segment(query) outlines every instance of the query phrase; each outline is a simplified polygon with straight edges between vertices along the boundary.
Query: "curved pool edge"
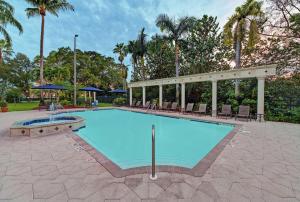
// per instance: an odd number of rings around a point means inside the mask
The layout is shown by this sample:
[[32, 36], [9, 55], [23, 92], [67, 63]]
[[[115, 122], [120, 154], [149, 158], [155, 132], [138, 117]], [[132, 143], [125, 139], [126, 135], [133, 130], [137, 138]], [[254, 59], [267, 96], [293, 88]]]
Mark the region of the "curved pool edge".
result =
[[[195, 177], [199, 177], [203, 176], [227, 145], [238, 132], [242, 126], [241, 124], [231, 124], [235, 126], [213, 149], [192, 168], [187, 168], [178, 166], [160, 165], [156, 165], [156, 173], [163, 172], [176, 173], [181, 174], [185, 174], [190, 175]], [[102, 153], [93, 147], [83, 139], [75, 133], [73, 131], [70, 136], [88, 153], [100, 164], [114, 177], [120, 178], [132, 175], [141, 174], [151, 174], [151, 166], [145, 166], [123, 169], [108, 158]]]

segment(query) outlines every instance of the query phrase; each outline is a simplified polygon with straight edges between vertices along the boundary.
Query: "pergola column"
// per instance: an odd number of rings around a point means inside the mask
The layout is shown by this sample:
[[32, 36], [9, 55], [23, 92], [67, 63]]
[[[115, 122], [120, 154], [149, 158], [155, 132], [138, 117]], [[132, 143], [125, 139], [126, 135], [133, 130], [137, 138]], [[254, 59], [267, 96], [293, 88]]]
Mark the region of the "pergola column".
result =
[[184, 111], [185, 109], [185, 83], [181, 83], [181, 110]]
[[215, 117], [217, 116], [217, 80], [213, 80], [212, 83], [212, 116]]
[[162, 108], [163, 98], [163, 86], [161, 85], [159, 85], [159, 108], [161, 109]]
[[142, 87], [143, 91], [143, 106], [145, 106], [146, 102], [146, 87], [144, 86]]
[[258, 77], [257, 80], [258, 78], [258, 83], [257, 100], [257, 119], [264, 120], [264, 95], [265, 81], [265, 77]]
[[96, 92], [93, 92], [94, 103], [95, 101], [96, 103]]
[[129, 88], [129, 103], [131, 107], [132, 105], [132, 88]]

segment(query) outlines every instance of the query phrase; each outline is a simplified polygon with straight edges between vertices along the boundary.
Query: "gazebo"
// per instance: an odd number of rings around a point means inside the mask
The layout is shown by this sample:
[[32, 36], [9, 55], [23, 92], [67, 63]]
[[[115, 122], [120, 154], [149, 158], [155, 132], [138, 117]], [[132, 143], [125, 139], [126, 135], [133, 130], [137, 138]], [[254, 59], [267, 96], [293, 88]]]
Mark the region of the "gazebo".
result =
[[129, 89], [130, 105], [132, 105], [132, 92], [133, 88], [142, 88], [143, 96], [142, 102], [144, 107], [146, 102], [146, 86], [159, 86], [159, 107], [162, 108], [163, 94], [163, 85], [180, 84], [181, 86], [181, 110], [184, 111], [185, 107], [185, 84], [188, 83], [198, 82], [211, 81], [212, 83], [212, 116], [215, 117], [217, 116], [217, 82], [221, 80], [233, 80], [238, 79], [257, 78], [258, 82], [257, 103], [257, 113], [258, 117], [263, 119], [264, 113], [264, 96], [265, 78], [268, 76], [272, 76], [276, 75], [276, 64], [272, 64], [270, 65], [266, 65], [254, 67], [224, 71], [212, 72], [208, 73], [198, 74], [168, 78], [152, 80], [142, 81], [136, 82], [132, 82], [128, 84]]
[[88, 87], [81, 88], [78, 90], [83, 91], [85, 91], [85, 101], [87, 101], [87, 96], [86, 92], [90, 93], [89, 94], [89, 97], [91, 97], [91, 92], [93, 92], [94, 103], [96, 100], [96, 92], [103, 92], [103, 90], [93, 87], [88, 86]]
[[[52, 84], [44, 84], [46, 85], [34, 86], [30, 89], [48, 90], [67, 90], [64, 86]], [[51, 96], [51, 101], [52, 99], [52, 94]], [[58, 96], [57, 97], [58, 99]]]

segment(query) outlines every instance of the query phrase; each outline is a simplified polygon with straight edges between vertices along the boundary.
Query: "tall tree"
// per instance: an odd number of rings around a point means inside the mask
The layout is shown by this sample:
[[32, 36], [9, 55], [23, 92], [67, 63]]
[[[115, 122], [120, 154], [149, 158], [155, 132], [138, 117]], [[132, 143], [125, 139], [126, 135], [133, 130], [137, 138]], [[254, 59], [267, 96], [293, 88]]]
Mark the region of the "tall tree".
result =
[[224, 50], [223, 46], [222, 33], [220, 33], [220, 29], [219, 24], [216, 17], [204, 15], [201, 19], [191, 18], [191, 22], [193, 25], [190, 29], [189, 34], [187, 38], [187, 45], [182, 47], [182, 51], [184, 56], [184, 70], [185, 74], [193, 74], [210, 72], [220, 70], [228, 69], [228, 63], [226, 60], [225, 53], [229, 52], [228, 50]]
[[267, 0], [267, 4], [266, 13], [267, 17], [266, 21], [263, 25], [263, 30], [260, 34], [268, 37], [279, 38], [288, 38], [292, 39], [296, 38], [296, 39], [300, 37], [300, 0]]
[[10, 81], [14, 86], [19, 88], [26, 97], [30, 97], [30, 88], [32, 80], [33, 79], [31, 69], [32, 71], [32, 64], [30, 60], [26, 55], [21, 53], [17, 53], [15, 57], [13, 59], [9, 59], [7, 63], [7, 64], [10, 68]]
[[[243, 4], [236, 8], [235, 12], [228, 20], [224, 27], [224, 38], [225, 44], [229, 45], [233, 45], [235, 52], [235, 69], [239, 69], [241, 65], [241, 54], [243, 47], [243, 43], [246, 43], [246, 47], [250, 49], [254, 47], [257, 42], [259, 38], [258, 29], [258, 25], [263, 15], [262, 6], [262, 2], [254, 0], [248, 0]], [[235, 93], [237, 97], [239, 94], [239, 82], [240, 81], [236, 80], [235, 87]]]
[[[137, 60], [138, 55], [137, 57], [138, 51], [137, 42], [134, 40], [132, 40], [128, 42], [127, 49], [129, 54], [131, 54], [131, 61], [133, 69], [133, 74], [135, 70], [137, 65], [137, 62], [138, 58]], [[134, 78], [133, 76], [131, 77], [134, 82], [136, 80], [132, 78]]]
[[18, 29], [20, 34], [24, 31], [23, 30], [22, 26], [17, 20], [14, 16], [14, 9], [12, 5], [3, 0], [0, 0], [0, 34], [2, 34], [4, 38], [4, 41], [1, 42], [2, 45], [0, 47], [0, 64], [1, 64], [3, 59], [2, 56], [2, 52], [3, 48], [11, 47], [12, 41], [10, 36], [7, 30], [6, 29], [7, 25], [10, 25]]
[[[179, 58], [180, 49], [179, 45], [180, 41], [184, 34], [188, 32], [189, 24], [189, 18], [187, 17], [180, 18], [176, 23], [176, 20], [169, 17], [169, 16], [165, 14], [161, 14], [156, 18], [156, 23], [157, 27], [159, 27], [162, 32], [166, 32], [168, 35], [165, 37], [173, 41], [175, 45], [175, 59], [176, 73], [176, 77], [180, 76], [179, 75], [179, 67], [180, 69]], [[180, 85], [176, 84], [176, 100], [179, 101], [179, 86]]]
[[43, 52], [44, 48], [44, 39], [45, 19], [46, 13], [48, 12], [58, 17], [58, 12], [62, 10], [63, 11], [69, 10], [74, 11], [74, 7], [69, 3], [65, 0], [26, 0], [29, 4], [33, 6], [34, 7], [28, 8], [27, 7], [25, 11], [28, 17], [28, 18], [37, 16], [41, 16], [41, 27], [40, 48], [40, 83], [43, 84], [44, 82], [44, 56]]
[[124, 45], [124, 43], [118, 43], [113, 50], [114, 53], [118, 54], [118, 60], [119, 60], [123, 79], [123, 90], [127, 89], [126, 88], [127, 69], [127, 67], [123, 64], [125, 63], [123, 63], [126, 56], [127, 56], [128, 52], [127, 46]]
[[146, 52], [147, 54], [147, 41], [146, 39], [147, 35], [145, 33], [145, 28], [142, 28], [140, 32], [136, 41], [137, 45], [137, 56], [140, 61], [140, 63], [142, 70], [142, 79], [145, 80], [147, 79], [146, 75], [147, 75], [146, 71], [145, 62], [145, 57], [144, 59]]

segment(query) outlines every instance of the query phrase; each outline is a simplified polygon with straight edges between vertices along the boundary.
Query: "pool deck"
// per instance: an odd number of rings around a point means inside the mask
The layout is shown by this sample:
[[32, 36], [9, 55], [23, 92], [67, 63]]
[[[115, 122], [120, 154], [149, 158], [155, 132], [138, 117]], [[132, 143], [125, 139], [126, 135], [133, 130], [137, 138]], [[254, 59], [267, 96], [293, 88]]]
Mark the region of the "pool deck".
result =
[[[50, 112], [40, 111], [22, 112], [0, 113], [0, 201], [75, 201], [138, 201], [149, 202], [160, 201], [164, 202], [171, 201], [179, 202], [220, 201], [268, 201], [272, 202], [281, 201], [300, 201], [300, 124], [296, 124], [269, 122], [243, 122], [231, 120], [215, 119], [208, 116], [200, 118], [209, 121], [221, 121], [242, 124], [241, 128], [201, 178], [183, 174], [162, 172], [158, 173], [158, 180], [151, 181], [148, 174], [139, 174], [118, 178], [114, 177], [102, 166], [72, 138], [72, 134], [64, 134], [33, 138], [27, 137], [9, 137], [9, 127], [16, 121], [47, 116]], [[188, 118], [193, 118], [193, 116], [179, 114]], [[162, 113], [176, 115], [175, 113]]]

